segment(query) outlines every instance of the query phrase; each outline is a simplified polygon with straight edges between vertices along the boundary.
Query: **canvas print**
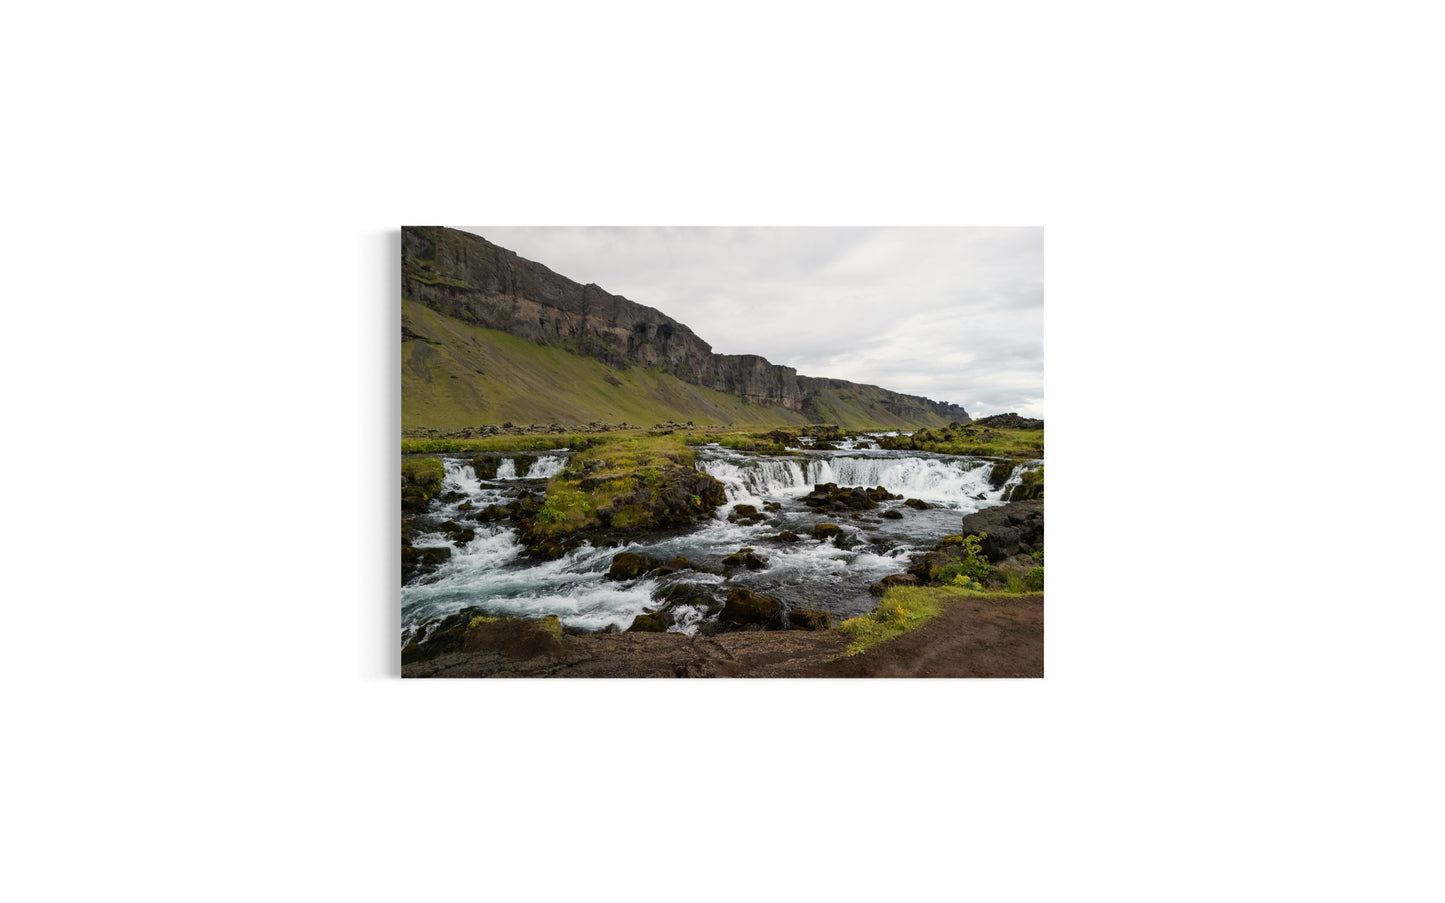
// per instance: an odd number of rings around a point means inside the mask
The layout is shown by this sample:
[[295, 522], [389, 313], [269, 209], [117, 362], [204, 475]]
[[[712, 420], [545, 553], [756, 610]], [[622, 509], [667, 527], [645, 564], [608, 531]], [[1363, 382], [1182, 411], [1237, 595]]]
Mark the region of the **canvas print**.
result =
[[1039, 228], [633, 228], [407, 227], [401, 230], [401, 659], [403, 677], [942, 677], [1041, 678], [1044, 674], [1043, 230]]

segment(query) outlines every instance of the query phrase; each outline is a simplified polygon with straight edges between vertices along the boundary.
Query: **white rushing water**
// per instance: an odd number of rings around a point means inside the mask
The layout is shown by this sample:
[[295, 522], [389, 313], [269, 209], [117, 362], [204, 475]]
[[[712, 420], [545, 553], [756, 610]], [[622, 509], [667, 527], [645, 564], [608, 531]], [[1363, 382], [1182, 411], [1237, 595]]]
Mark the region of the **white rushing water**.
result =
[[[756, 458], [719, 449], [709, 458], [698, 461], [698, 468], [714, 476], [726, 485], [730, 501], [807, 495], [816, 484], [833, 483], [839, 486], [886, 487], [890, 492], [935, 503], [977, 510], [977, 502], [998, 499], [1002, 490], [994, 490], [988, 481], [992, 463], [981, 459], [884, 452], [867, 456], [853, 455], [789, 458]], [[1021, 465], [1010, 479], [1017, 481], [1022, 470], [1031, 465]]]
[[[472, 605], [492, 614], [531, 617], [556, 614], [567, 627], [593, 631], [609, 627], [625, 630], [638, 614], [660, 607], [659, 595], [682, 582], [707, 590], [719, 601], [733, 585], [779, 596], [788, 607], [821, 608], [843, 618], [869, 610], [876, 601], [867, 594], [868, 584], [907, 568], [908, 554], [932, 547], [940, 537], [957, 531], [959, 515], [998, 503], [1002, 491], [989, 486], [990, 461], [947, 456], [859, 449], [784, 457], [750, 456], [712, 446], [699, 449], [697, 467], [725, 485], [728, 502], [716, 517], [684, 532], [646, 537], [619, 548], [596, 548], [587, 543], [556, 561], [528, 561], [508, 520], [486, 523], [467, 519], [474, 512], [492, 505], [507, 506], [525, 485], [521, 479], [539, 480], [556, 475], [567, 465], [567, 454], [539, 455], [520, 478], [514, 457], [502, 459], [495, 481], [479, 480], [466, 460], [445, 458], [446, 478], [428, 516], [434, 523], [451, 520], [475, 529], [475, 539], [456, 547], [440, 531], [415, 536], [414, 546], [451, 546], [453, 555], [438, 570], [401, 588], [403, 633]], [[818, 482], [845, 486], [886, 487], [890, 492], [926, 501], [934, 508], [917, 512], [891, 500], [880, 507], [902, 509], [904, 519], [886, 521], [873, 512], [819, 516], [799, 501]], [[620, 582], [604, 579], [614, 554], [631, 550], [661, 561], [682, 555], [703, 569]], [[769, 561], [764, 570], [723, 570], [721, 558], [749, 546]], [[677, 606], [673, 631], [693, 634], [710, 615], [702, 606]], [[748, 526], [724, 519], [738, 503], [761, 508], [775, 502], [764, 523]], [[836, 521], [845, 533], [841, 541], [811, 539], [811, 527], [822, 520]], [[804, 537], [800, 542], [782, 543], [775, 538], [785, 529]], [[1018, 482], [1023, 471], [1042, 462], [1017, 467], [1006, 487]]]

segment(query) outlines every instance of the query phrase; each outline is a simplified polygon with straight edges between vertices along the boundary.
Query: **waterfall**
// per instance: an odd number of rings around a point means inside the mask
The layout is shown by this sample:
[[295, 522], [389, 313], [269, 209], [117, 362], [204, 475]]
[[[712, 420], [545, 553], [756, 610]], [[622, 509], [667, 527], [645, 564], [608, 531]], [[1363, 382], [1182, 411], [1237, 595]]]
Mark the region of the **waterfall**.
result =
[[724, 457], [700, 460], [696, 466], [724, 483], [730, 502], [752, 497], [806, 494], [815, 484], [834, 483], [840, 486], [883, 486], [891, 492], [934, 502], [959, 503], [975, 499], [982, 493], [986, 499], [998, 500], [1000, 493], [989, 485], [989, 466], [982, 460], [909, 456], [841, 456], [809, 459]]
[[724, 460], [702, 460], [697, 463], [697, 468], [713, 476], [724, 484], [730, 502], [741, 498], [796, 494], [795, 490], [810, 489], [812, 484], [797, 461], [787, 459], [760, 458], [740, 463]]
[[566, 457], [549, 455], [537, 458], [527, 472], [526, 479], [548, 479], [562, 471], [567, 461]]

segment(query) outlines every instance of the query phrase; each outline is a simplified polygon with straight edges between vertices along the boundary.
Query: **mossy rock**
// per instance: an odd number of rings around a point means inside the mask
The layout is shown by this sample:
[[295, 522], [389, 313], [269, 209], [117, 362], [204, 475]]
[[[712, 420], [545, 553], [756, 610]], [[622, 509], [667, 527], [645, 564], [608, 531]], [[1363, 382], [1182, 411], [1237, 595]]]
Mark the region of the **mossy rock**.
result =
[[831, 537], [838, 537], [842, 535], [844, 531], [838, 525], [829, 523], [821, 523], [813, 527], [812, 534], [815, 539], [826, 540]]
[[659, 576], [664, 576], [686, 570], [695, 569], [695, 565], [688, 559], [682, 556], [676, 556], [657, 568], [657, 572]]
[[713, 595], [708, 586], [699, 584], [681, 583], [668, 588], [660, 597], [664, 603], [664, 609], [670, 610], [680, 605], [698, 606], [704, 608], [710, 613], [716, 614], [722, 607], [722, 602]]
[[402, 545], [401, 552], [402, 583], [406, 583], [417, 576], [434, 572], [451, 557], [452, 549], [445, 547], [428, 547], [416, 548], [409, 545]]
[[909, 498], [904, 501], [904, 504], [917, 510], [928, 510], [933, 507], [928, 503], [919, 499], [913, 498]]
[[825, 630], [831, 627], [831, 617], [828, 613], [818, 610], [797, 608], [788, 612], [788, 617], [791, 629], [810, 630]]
[[772, 537], [777, 541], [787, 543], [795, 543], [801, 541], [798, 535], [790, 531], [781, 531], [776, 537]]
[[472, 459], [471, 465], [475, 474], [479, 480], [492, 481], [496, 479], [500, 461], [497, 457], [479, 456]]
[[662, 611], [654, 613], [639, 613], [628, 628], [626, 632], [639, 632], [662, 633], [675, 624], [675, 616], [669, 611]]
[[615, 554], [606, 577], [611, 580], [619, 581], [636, 579], [651, 569], [652, 564], [646, 556], [637, 553], [627, 552]]
[[989, 477], [990, 484], [994, 490], [1000, 490], [1012, 474], [1017, 462], [1010, 460], [996, 462], [992, 467]]
[[471, 515], [471, 519], [481, 522], [494, 522], [507, 518], [510, 513], [494, 504], [491, 504]]
[[720, 622], [733, 627], [745, 627], [751, 625], [779, 628], [783, 626], [781, 601], [775, 597], [758, 594], [743, 587], [735, 587], [729, 591], [726, 602], [719, 617]]
[[750, 570], [762, 570], [768, 566], [768, 559], [762, 557], [755, 554], [752, 548], [747, 547], [741, 549], [737, 552], [723, 558], [722, 562], [725, 568], [744, 566]]
[[896, 509], [883, 510], [880, 515], [882, 518], [895, 520], [902, 519], [903, 517], [902, 513]]
[[561, 656], [565, 651], [562, 628], [558, 617], [554, 615], [541, 618], [488, 618], [469, 622], [463, 636], [462, 650], [466, 652], [490, 652], [514, 659], [526, 659], [541, 656]]
[[425, 660], [447, 653], [461, 651], [469, 624], [476, 616], [485, 614], [480, 608], [468, 607], [443, 619], [426, 633], [425, 641], [408, 643], [402, 650], [402, 664]]
[[895, 574], [886, 576], [880, 581], [871, 585], [869, 589], [871, 595], [880, 597], [886, 593], [887, 589], [897, 586], [920, 586], [924, 581], [915, 573], [907, 573], [903, 574]]

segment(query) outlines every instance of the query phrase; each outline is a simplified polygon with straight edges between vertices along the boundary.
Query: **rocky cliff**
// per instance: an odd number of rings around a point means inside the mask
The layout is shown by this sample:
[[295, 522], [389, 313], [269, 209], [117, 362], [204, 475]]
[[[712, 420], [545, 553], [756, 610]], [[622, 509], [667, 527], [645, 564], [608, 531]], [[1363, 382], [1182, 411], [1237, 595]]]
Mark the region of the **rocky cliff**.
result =
[[404, 227], [402, 231], [402, 294], [438, 312], [476, 326], [501, 330], [534, 342], [592, 357], [620, 370], [635, 365], [658, 368], [685, 381], [738, 396], [754, 404], [772, 405], [807, 413], [823, 398], [854, 392], [867, 395], [902, 418], [927, 415], [965, 422], [970, 418], [962, 407], [843, 381], [800, 377], [794, 368], [774, 364], [757, 355], [716, 355], [690, 328], [655, 309], [609, 293], [594, 284], [582, 285], [471, 233], [438, 227]]

